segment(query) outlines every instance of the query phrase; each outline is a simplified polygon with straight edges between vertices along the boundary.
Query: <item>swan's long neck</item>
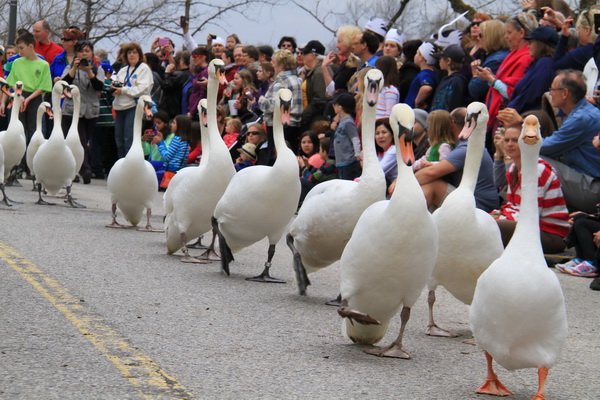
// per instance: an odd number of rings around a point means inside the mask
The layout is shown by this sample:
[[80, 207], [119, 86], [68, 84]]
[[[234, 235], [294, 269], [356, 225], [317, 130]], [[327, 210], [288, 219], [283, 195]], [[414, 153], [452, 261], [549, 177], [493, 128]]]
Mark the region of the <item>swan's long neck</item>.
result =
[[274, 110], [273, 115], [273, 132], [274, 146], [276, 150], [277, 154], [276, 160], [273, 166], [291, 162], [289, 161], [295, 158], [293, 153], [287, 146], [284, 135], [284, 130], [283, 125], [281, 121], [281, 109], [279, 101], [276, 101]]
[[73, 111], [72, 126], [77, 126], [80, 117], [81, 103], [80, 95], [79, 94], [75, 94], [74, 96], [73, 94]]
[[200, 160], [200, 166], [205, 166], [208, 161], [209, 156], [210, 152], [209, 147], [210, 149], [210, 137], [208, 128], [204, 126], [202, 122], [200, 122], [201, 137], [202, 155], [201, 159]]
[[19, 96], [15, 94], [11, 111], [11, 115], [10, 122], [11, 125], [15, 123], [19, 120], [19, 115], [21, 104], [23, 100], [22, 96]]
[[[541, 144], [521, 147], [521, 203], [517, 225], [509, 245], [518, 246], [526, 242], [529, 250], [542, 251], [539, 234], [538, 184], [538, 164], [539, 148]], [[530, 247], [537, 246], [534, 248]]]
[[467, 189], [471, 192], [474, 192], [476, 186], [484, 149], [485, 141], [485, 132], [480, 132], [481, 130], [485, 131], [487, 123], [486, 121], [479, 121], [475, 130], [469, 137], [463, 173], [459, 187]]
[[217, 98], [219, 82], [217, 78], [213, 77], [209, 73], [209, 77], [207, 89], [207, 116], [208, 138], [208, 144], [206, 147], [203, 142], [203, 154], [206, 149], [210, 148], [209, 153], [213, 153], [213, 158], [222, 159], [226, 159], [225, 154], [229, 155], [229, 151], [227, 148], [220, 135], [217, 119]]
[[417, 194], [417, 196], [410, 196], [414, 197], [410, 202], [422, 202], [425, 209], [426, 209], [426, 201], [420, 185], [417, 180], [411, 167], [407, 166], [402, 159], [399, 141], [394, 133], [394, 144], [396, 148], [396, 157], [398, 169], [397, 183], [396, 188], [390, 199], [390, 204], [396, 204], [407, 200], [407, 194]]
[[144, 101], [138, 101], [135, 114], [133, 129], [133, 141], [129, 151], [126, 156], [126, 158], [135, 157], [139, 158], [141, 156], [143, 159], [142, 136], [142, 120], [144, 113]]
[[40, 106], [39, 108], [38, 106], [36, 121], [36, 130], [40, 130], [41, 132], [42, 126], [42, 119], [45, 112], [46, 108], [45, 106]]
[[363, 159], [363, 169], [361, 179], [359, 182], [363, 182], [364, 178], [371, 177], [383, 176], [384, 174], [377, 158], [375, 143], [375, 126], [376, 106], [369, 106], [367, 102], [363, 100], [362, 129]]
[[61, 93], [54, 90], [53, 89], [52, 96], [53, 123], [54, 121], [53, 128], [49, 140], [65, 139], [64, 138], [61, 126], [62, 118], [62, 111], [60, 102], [61, 100]]

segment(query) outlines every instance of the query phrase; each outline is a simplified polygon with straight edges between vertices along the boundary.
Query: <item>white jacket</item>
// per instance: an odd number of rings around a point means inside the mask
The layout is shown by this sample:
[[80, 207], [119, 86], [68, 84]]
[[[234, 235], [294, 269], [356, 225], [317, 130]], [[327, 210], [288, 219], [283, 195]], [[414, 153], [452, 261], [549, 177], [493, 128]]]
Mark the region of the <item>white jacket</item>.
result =
[[[153, 84], [153, 75], [149, 66], [143, 62], [138, 65], [137, 68], [125, 65], [118, 71], [115, 81], [123, 83], [122, 94], [114, 96], [113, 107], [116, 110], [126, 110], [136, 106], [136, 99], [144, 95], [150, 95]], [[128, 72], [131, 76], [127, 79]]]

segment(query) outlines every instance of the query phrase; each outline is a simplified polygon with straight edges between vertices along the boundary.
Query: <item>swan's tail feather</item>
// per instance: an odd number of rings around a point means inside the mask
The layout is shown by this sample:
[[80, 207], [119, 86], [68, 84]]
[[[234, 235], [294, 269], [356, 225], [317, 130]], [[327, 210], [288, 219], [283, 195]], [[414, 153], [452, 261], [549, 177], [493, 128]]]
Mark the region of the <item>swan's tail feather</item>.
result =
[[230, 273], [229, 268], [229, 263], [234, 260], [233, 254], [232, 254], [231, 250], [227, 244], [225, 238], [219, 230], [218, 223], [217, 219], [213, 216], [211, 219], [214, 232], [216, 232], [218, 236], [219, 242], [219, 248], [221, 256], [221, 263], [222, 269], [229, 277]]

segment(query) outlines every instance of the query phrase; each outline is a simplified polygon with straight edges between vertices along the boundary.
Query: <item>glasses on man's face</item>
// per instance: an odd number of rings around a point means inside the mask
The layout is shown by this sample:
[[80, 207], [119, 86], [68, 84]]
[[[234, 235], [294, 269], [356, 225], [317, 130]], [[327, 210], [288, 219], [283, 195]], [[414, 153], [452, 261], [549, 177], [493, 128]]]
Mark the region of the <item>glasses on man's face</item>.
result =
[[559, 90], [562, 90], [566, 88], [554, 88], [550, 87], [549, 90], [551, 92]]

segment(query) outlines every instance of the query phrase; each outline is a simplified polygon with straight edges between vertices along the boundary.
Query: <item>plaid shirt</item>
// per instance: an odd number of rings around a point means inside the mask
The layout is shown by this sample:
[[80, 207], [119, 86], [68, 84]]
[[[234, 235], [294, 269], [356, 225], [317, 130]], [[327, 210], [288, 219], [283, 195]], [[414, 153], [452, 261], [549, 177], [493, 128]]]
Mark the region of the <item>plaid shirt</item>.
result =
[[264, 96], [259, 101], [259, 106], [263, 113], [265, 123], [269, 126], [273, 126], [273, 111], [275, 104], [275, 97], [279, 89], [286, 88], [292, 91], [291, 122], [291, 126], [299, 126], [301, 122], [301, 117], [303, 110], [301, 82], [295, 71], [281, 71], [275, 78], [273, 83]]

